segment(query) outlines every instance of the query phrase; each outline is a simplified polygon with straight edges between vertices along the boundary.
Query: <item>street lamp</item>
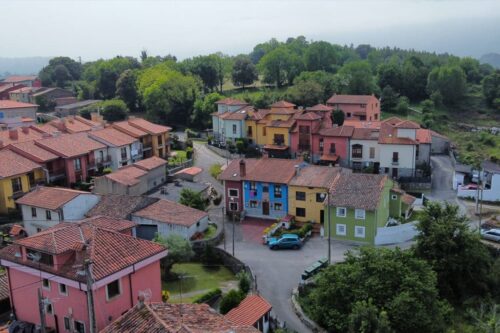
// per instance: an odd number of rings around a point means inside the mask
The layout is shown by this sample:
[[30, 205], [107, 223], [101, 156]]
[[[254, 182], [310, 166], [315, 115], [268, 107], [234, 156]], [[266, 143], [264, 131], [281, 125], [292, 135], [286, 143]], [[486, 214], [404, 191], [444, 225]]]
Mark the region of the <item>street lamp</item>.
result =
[[321, 196], [324, 200], [325, 198], [324, 202], [326, 202], [327, 215], [328, 231], [328, 262], [330, 265], [331, 261], [331, 226], [330, 215], [329, 198], [329, 192], [325, 192], [327, 193], [322, 193]]
[[[230, 204], [230, 207], [229, 207], [232, 213], [232, 224], [233, 222], [232, 231], [232, 255], [234, 258], [235, 252], [235, 211], [233, 210], [232, 209]], [[231, 197], [230, 200], [231, 203], [234, 203], [235, 199], [234, 197]]]

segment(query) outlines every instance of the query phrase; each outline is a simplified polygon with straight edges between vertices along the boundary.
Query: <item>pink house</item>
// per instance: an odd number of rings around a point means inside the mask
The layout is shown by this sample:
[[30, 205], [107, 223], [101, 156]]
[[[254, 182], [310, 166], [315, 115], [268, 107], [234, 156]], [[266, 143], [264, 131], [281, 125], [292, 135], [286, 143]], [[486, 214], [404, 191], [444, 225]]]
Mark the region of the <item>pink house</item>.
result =
[[380, 121], [380, 101], [373, 95], [339, 95], [335, 94], [327, 101], [327, 105], [331, 107], [335, 110], [343, 110], [346, 119], [354, 119], [362, 121]]
[[[40, 325], [43, 317], [47, 329], [53, 329], [57, 332], [91, 332], [91, 318], [96, 318], [93, 324], [98, 332], [133, 307], [141, 296], [152, 302], [161, 302], [160, 259], [167, 255], [167, 249], [157, 244], [130, 236], [130, 231], [134, 224], [129, 221], [106, 218], [98, 219], [94, 218], [77, 223], [62, 223], [28, 238], [20, 239], [0, 251], [0, 264], [6, 268], [9, 279], [11, 306], [16, 321], [27, 322]], [[88, 307], [90, 298], [95, 307]], [[90, 290], [92, 297], [86, 296]]]

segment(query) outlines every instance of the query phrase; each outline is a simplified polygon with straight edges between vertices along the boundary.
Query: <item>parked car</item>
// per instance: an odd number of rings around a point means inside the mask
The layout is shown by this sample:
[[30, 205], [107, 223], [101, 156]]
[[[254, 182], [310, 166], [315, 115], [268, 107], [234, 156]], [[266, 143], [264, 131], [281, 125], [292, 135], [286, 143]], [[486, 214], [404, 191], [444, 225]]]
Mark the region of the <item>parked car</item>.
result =
[[279, 238], [271, 238], [268, 240], [268, 244], [269, 248], [273, 250], [278, 249], [300, 249], [303, 245], [301, 240], [298, 235], [294, 234], [284, 234]]
[[500, 229], [496, 229], [484, 230], [485, 229], [481, 230], [481, 237], [484, 239], [500, 243]]
[[470, 183], [472, 184], [463, 185], [461, 188], [461, 189], [466, 190], [476, 190], [478, 189], [478, 185], [476, 184], [474, 184]]

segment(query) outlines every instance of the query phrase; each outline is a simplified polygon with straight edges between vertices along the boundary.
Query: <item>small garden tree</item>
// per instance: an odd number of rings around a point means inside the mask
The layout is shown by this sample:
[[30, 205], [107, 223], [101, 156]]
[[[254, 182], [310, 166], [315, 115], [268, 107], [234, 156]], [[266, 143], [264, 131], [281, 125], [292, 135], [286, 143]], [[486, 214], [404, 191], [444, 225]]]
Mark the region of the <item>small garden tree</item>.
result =
[[162, 259], [162, 265], [164, 269], [164, 272], [168, 275], [174, 263], [176, 263], [189, 261], [194, 255], [190, 242], [181, 236], [174, 234], [167, 237], [164, 237], [157, 234], [154, 239], [154, 241], [168, 248], [168, 256]]
[[338, 110], [333, 111], [332, 116], [332, 120], [333, 124], [335, 124], [339, 126], [342, 126], [344, 122], [345, 118], [344, 112], [342, 110], [336, 109]]
[[232, 289], [225, 295], [223, 297], [220, 303], [220, 307], [219, 309], [221, 314], [225, 314], [227, 313], [232, 309], [238, 306], [245, 297], [245, 294], [239, 290]]
[[180, 197], [179, 203], [180, 203], [186, 206], [201, 210], [205, 210], [207, 207], [207, 203], [203, 197], [201, 193], [198, 193], [190, 189], [185, 188], [181, 190]]

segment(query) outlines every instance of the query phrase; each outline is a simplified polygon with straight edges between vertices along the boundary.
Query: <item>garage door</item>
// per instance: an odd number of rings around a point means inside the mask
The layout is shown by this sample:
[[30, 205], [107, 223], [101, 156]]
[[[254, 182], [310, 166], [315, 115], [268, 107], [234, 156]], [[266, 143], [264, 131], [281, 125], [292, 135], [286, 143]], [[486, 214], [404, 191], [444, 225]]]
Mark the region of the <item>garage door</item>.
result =
[[148, 240], [152, 240], [155, 236], [158, 231], [158, 229], [157, 225], [140, 225], [136, 227], [136, 232], [137, 238], [145, 239]]

